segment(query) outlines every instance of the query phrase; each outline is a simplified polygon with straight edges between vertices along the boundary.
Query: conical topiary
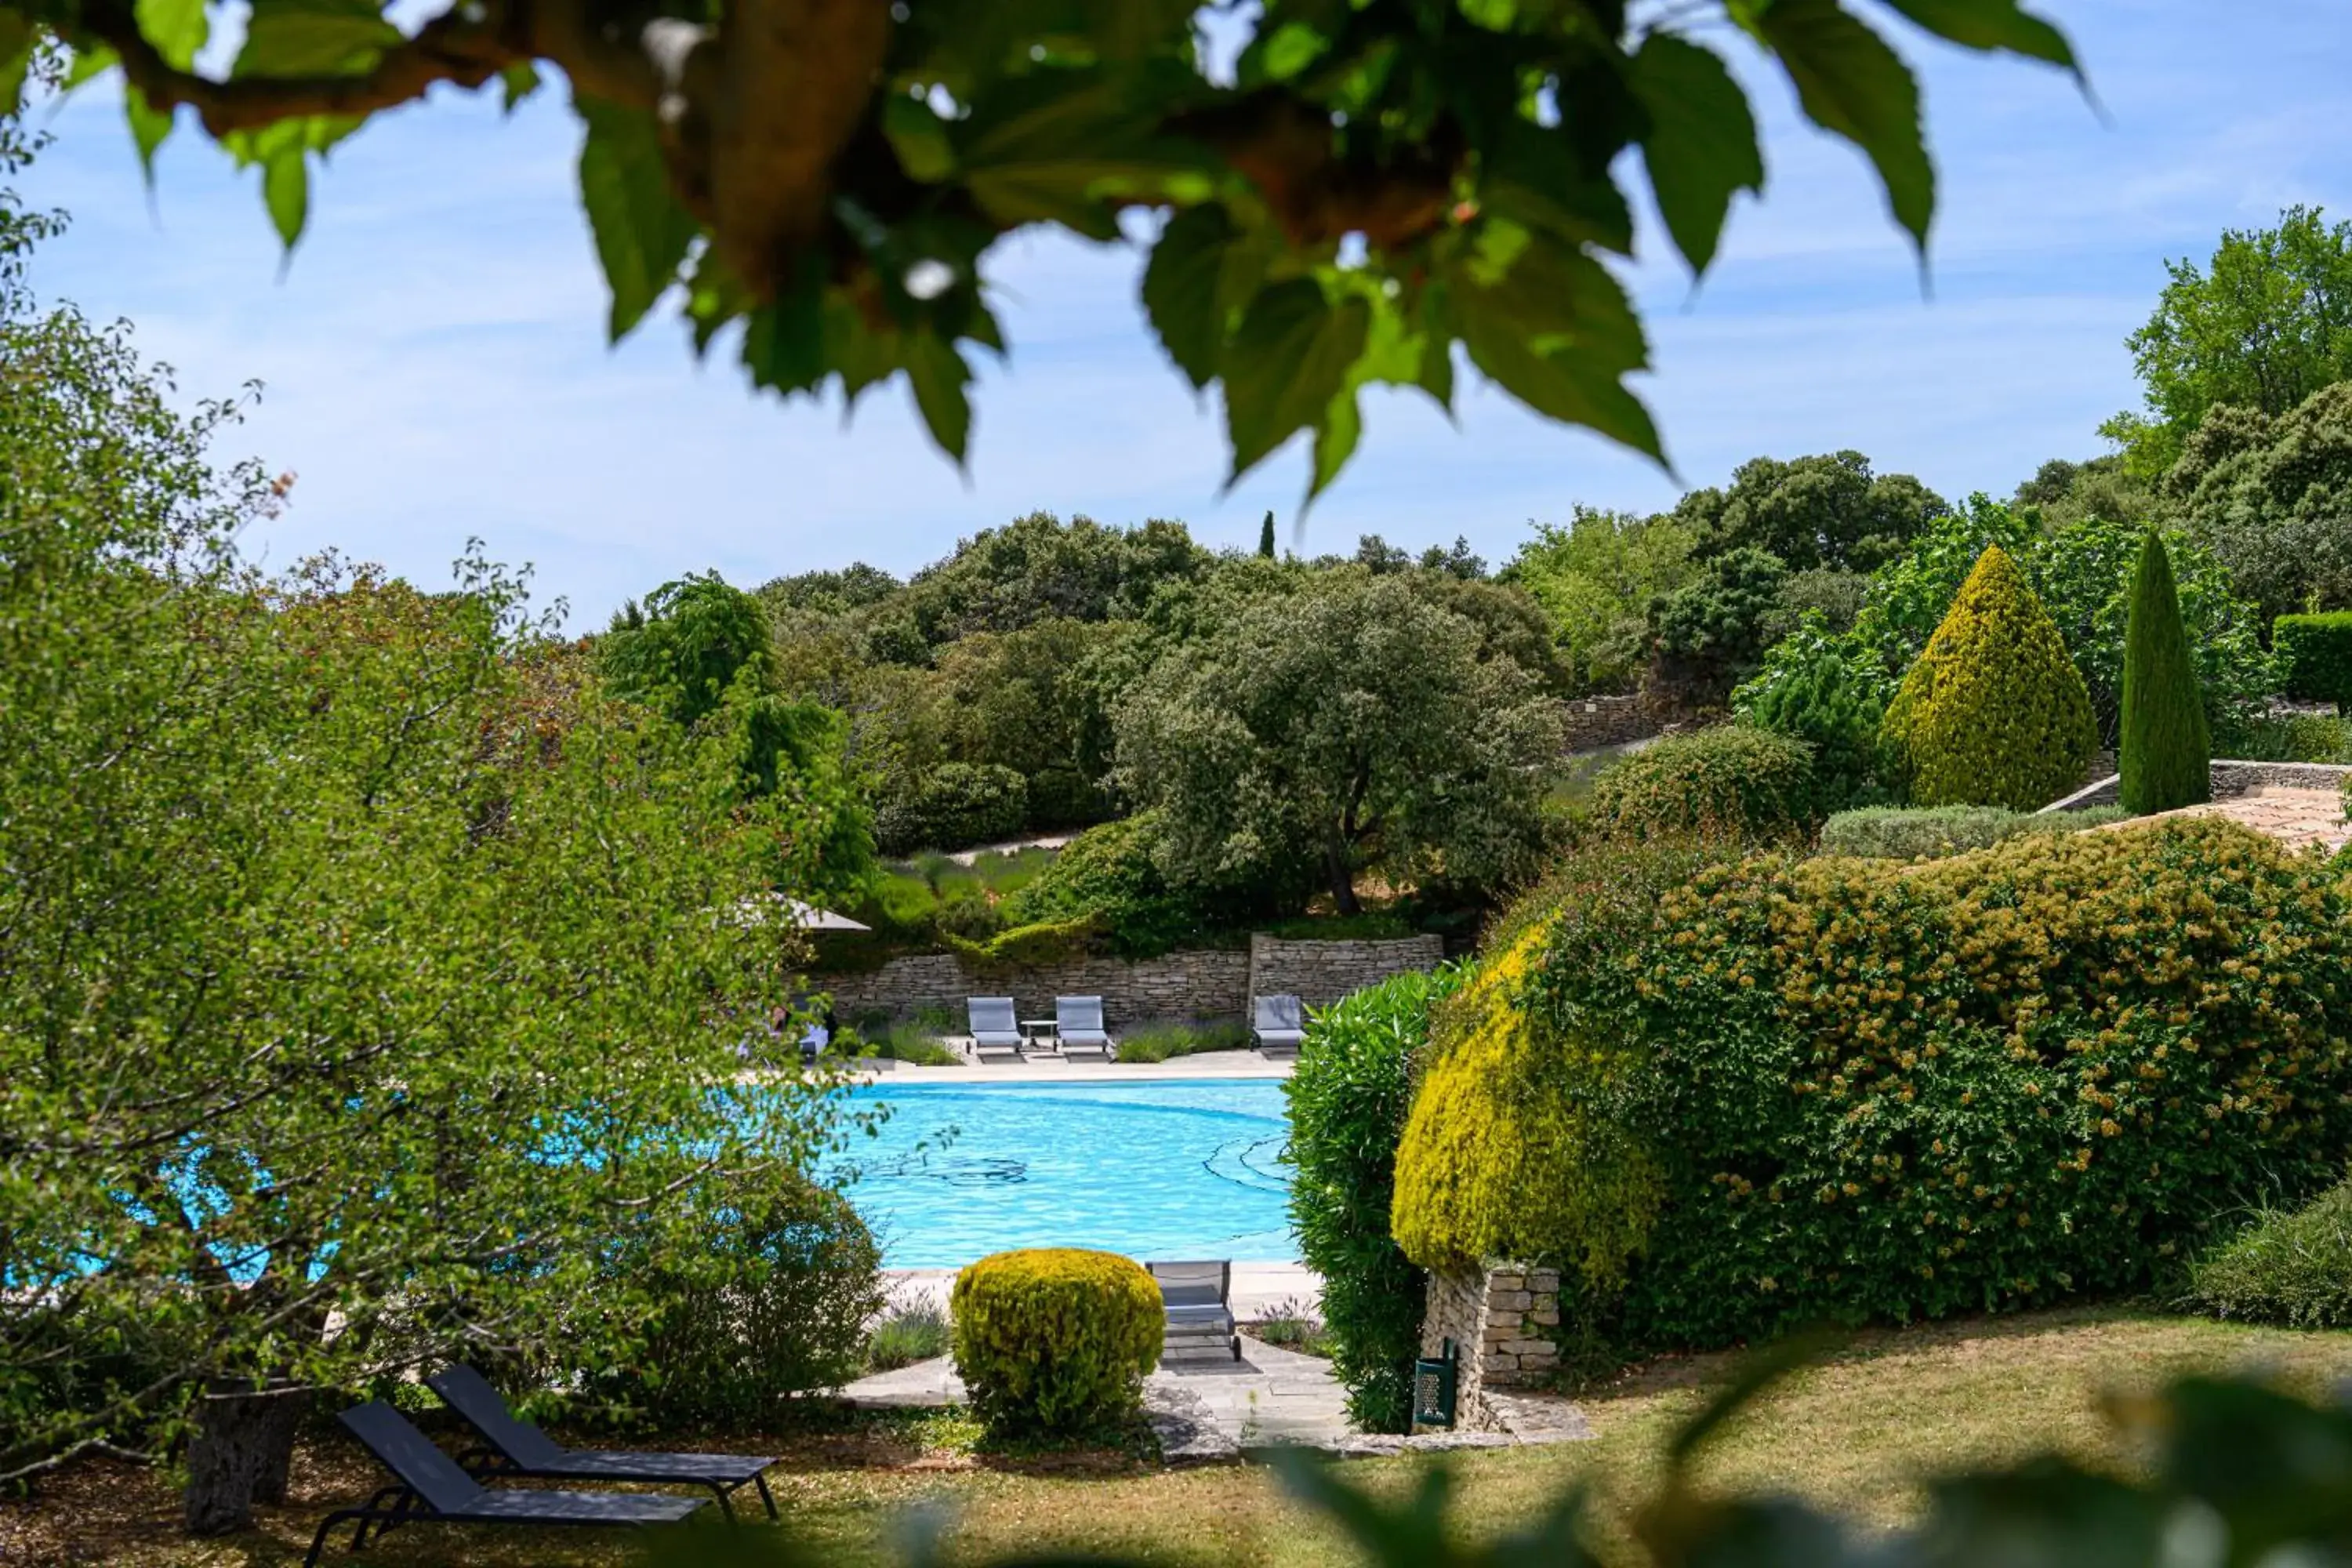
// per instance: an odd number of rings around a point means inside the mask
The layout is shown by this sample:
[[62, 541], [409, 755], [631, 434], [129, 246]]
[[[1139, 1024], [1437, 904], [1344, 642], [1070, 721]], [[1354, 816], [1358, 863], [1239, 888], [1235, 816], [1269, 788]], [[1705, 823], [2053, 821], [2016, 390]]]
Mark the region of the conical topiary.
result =
[[2121, 706], [2120, 758], [2121, 805], [2130, 813], [2143, 816], [2210, 800], [2210, 739], [2167, 552], [2159, 537], [2151, 531], [2145, 542], [2132, 585], [2126, 637]]
[[1257, 550], [1257, 553], [1261, 558], [1275, 559], [1276, 552], [1275, 514], [1271, 509], [1265, 513], [1262, 522]]
[[2051, 618], [2011, 559], [1997, 546], [1986, 549], [1887, 710], [1882, 731], [1916, 805], [1979, 805], [2035, 810], [2079, 786], [2096, 747], [2096, 733], [2086, 688]]

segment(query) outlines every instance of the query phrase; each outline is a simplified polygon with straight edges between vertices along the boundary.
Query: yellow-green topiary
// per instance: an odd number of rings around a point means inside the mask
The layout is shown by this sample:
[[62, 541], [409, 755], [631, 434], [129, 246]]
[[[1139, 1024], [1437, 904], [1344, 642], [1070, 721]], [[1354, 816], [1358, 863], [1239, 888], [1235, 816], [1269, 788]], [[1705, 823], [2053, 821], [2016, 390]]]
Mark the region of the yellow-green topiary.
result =
[[1997, 545], [1985, 550], [1887, 710], [1882, 731], [1916, 805], [1979, 805], [2035, 810], [2078, 786], [2096, 749], [2097, 736], [2087, 689], [2051, 618], [2011, 559]]
[[951, 1293], [954, 1359], [975, 1412], [992, 1430], [1007, 1433], [1069, 1433], [1122, 1419], [1138, 1410], [1142, 1380], [1156, 1364], [1161, 1346], [1166, 1310], [1158, 1287], [1141, 1266], [1119, 1255], [1079, 1249], [1043, 1248], [998, 1253], [968, 1266], [959, 1273]]

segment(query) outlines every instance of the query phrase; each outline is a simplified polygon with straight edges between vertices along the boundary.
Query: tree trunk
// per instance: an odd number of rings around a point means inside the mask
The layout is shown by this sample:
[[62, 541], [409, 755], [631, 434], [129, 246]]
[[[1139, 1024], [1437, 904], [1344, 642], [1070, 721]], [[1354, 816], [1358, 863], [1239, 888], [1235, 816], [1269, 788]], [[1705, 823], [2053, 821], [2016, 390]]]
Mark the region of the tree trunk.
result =
[[197, 1431], [188, 1451], [188, 1479], [184, 1496], [184, 1526], [192, 1534], [220, 1534], [249, 1527], [255, 1502], [281, 1503], [286, 1500], [294, 1436], [309, 1398], [307, 1393], [253, 1394], [248, 1382], [225, 1381], [215, 1384], [197, 1407]]
[[1352, 883], [1352, 872], [1345, 848], [1338, 842], [1327, 843], [1326, 856], [1328, 875], [1338, 914], [1352, 917], [1361, 911]]

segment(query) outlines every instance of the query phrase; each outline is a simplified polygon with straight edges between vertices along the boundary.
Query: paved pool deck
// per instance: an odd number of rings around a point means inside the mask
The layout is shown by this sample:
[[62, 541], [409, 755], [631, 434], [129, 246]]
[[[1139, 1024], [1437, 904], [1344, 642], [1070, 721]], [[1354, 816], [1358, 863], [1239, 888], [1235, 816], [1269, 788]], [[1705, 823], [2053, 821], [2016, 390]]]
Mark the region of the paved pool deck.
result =
[[[893, 1084], [1034, 1083], [1192, 1081], [1217, 1079], [1284, 1080], [1291, 1076], [1296, 1063], [1287, 1059], [1267, 1059], [1254, 1050], [1237, 1049], [1182, 1055], [1160, 1063], [1127, 1063], [1066, 1058], [1051, 1052], [1031, 1052], [1016, 1061], [973, 1063], [952, 1067], [919, 1067], [884, 1060], [861, 1061], [856, 1068], [856, 1078], [886, 1088]], [[950, 1039], [949, 1045], [961, 1050], [961, 1043]]]
[[[1320, 1278], [1302, 1264], [1292, 1262], [1236, 1262], [1233, 1264], [1228, 1304], [1235, 1316], [1244, 1321], [1263, 1319], [1287, 1306], [1309, 1313], [1319, 1312]], [[958, 1269], [947, 1268], [885, 1269], [886, 1288], [894, 1305], [928, 1304], [943, 1312]]]

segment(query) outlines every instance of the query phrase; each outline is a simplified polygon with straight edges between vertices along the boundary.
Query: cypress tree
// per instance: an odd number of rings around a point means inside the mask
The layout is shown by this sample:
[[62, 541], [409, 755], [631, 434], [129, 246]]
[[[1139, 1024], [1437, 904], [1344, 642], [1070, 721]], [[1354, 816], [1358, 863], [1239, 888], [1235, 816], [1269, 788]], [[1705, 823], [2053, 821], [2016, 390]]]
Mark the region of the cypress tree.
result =
[[1273, 510], [1269, 509], [1265, 514], [1262, 523], [1257, 552], [1259, 556], [1267, 559], [1274, 559], [1276, 555], [1275, 518]]
[[2163, 811], [2210, 800], [2210, 738], [2181, 616], [2168, 556], [2158, 535], [2151, 530], [2146, 539], [2132, 585], [2126, 639], [2121, 706], [2120, 776], [2122, 805], [2136, 816]]

